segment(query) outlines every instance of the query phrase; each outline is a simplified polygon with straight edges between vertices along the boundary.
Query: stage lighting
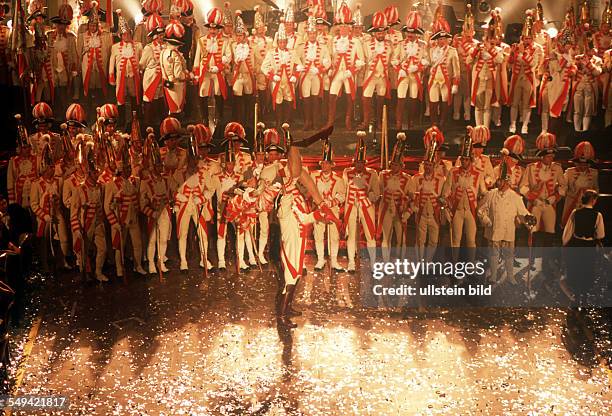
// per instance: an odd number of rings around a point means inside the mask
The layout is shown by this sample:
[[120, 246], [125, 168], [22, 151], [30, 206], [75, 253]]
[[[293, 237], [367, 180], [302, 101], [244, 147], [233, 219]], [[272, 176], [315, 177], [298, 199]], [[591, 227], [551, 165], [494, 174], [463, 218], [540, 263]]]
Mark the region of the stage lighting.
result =
[[489, 13], [491, 10], [491, 5], [486, 1], [482, 1], [478, 4], [478, 8], [479, 12], [484, 13]]
[[7, 21], [7, 27], [10, 29], [8, 30], [12, 29], [12, 23], [13, 25], [12, 19]]
[[142, 13], [141, 12], [137, 12], [134, 16], [134, 20], [136, 25], [138, 25], [142, 21], [144, 17]]
[[550, 37], [550, 38], [554, 38], [557, 36], [558, 32], [555, 22], [551, 21], [552, 22], [547, 22], [544, 26], [545, 31], [547, 32]]

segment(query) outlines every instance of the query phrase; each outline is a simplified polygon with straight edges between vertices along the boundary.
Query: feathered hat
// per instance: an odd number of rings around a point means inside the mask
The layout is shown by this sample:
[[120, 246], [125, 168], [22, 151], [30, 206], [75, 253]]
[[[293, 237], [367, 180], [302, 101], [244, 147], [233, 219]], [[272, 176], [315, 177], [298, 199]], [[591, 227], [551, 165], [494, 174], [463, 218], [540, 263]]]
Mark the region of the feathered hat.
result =
[[337, 25], [349, 25], [353, 24], [353, 19], [351, 10], [345, 1], [343, 0], [340, 6], [336, 12], [334, 19], [334, 23]]
[[413, 33], [419, 35], [423, 35], [424, 31], [422, 28], [422, 17], [418, 10], [413, 6], [411, 10], [408, 14], [406, 20], [406, 25], [401, 30], [407, 33]]
[[576, 145], [574, 151], [574, 155], [573, 162], [583, 162], [593, 163], [595, 159], [595, 150], [591, 143], [587, 141], [582, 141]]
[[471, 3], [467, 3], [466, 5], [466, 9], [463, 23], [462, 28], [463, 33], [471, 33], [472, 35], [475, 33], [474, 22], [474, 17], [472, 11], [472, 7]]
[[281, 138], [277, 130], [273, 128], [264, 130], [264, 138], [265, 148], [266, 152], [275, 151], [282, 153], [284, 153], [285, 149], [281, 142]]
[[552, 154], [556, 153], [557, 149], [556, 141], [556, 137], [554, 134], [547, 132], [543, 132], [536, 138], [536, 147], [539, 151], [535, 154], [539, 157], [543, 156], [547, 154]]
[[332, 165], [336, 165], [335, 164], [333, 160], [333, 153], [332, 146], [329, 140], [329, 138], [326, 138], [323, 142], [322, 157], [320, 162], [324, 162], [323, 161], [331, 163]]
[[396, 141], [393, 148], [390, 160], [390, 163], [397, 163], [401, 165], [403, 164], [403, 160], [404, 154], [407, 148], [407, 144], [406, 135], [404, 132], [398, 132], [396, 136]]
[[503, 147], [500, 152], [501, 154], [506, 155], [514, 159], [518, 160], [522, 160], [522, 155], [525, 146], [524, 141], [521, 136], [517, 135], [512, 135], [507, 138], [504, 142]]
[[472, 156], [473, 139], [472, 136], [472, 126], [467, 126], [466, 131], [466, 133], [463, 140], [462, 145], [460, 156], [462, 158], [471, 158]]
[[372, 33], [373, 32], [383, 32], [387, 30], [388, 28], [388, 22], [385, 13], [378, 11], [380, 12], [375, 12], [372, 18], [372, 24], [368, 30], [368, 32]]
[[357, 137], [357, 142], [355, 154], [353, 162], [362, 161], [366, 162], [367, 151], [366, 142], [365, 144], [366, 132], [364, 131], [357, 131], [356, 135]]

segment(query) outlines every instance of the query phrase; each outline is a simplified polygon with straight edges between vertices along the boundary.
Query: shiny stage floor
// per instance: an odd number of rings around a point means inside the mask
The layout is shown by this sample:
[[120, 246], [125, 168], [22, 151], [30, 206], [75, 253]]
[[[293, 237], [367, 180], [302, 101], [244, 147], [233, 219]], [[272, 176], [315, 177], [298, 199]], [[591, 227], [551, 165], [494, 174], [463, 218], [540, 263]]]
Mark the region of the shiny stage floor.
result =
[[[300, 327], [290, 333], [277, 328], [273, 310], [276, 281], [270, 272], [235, 275], [212, 275], [209, 285], [203, 285], [199, 269], [188, 275], [170, 273], [162, 284], [157, 277], [133, 277], [101, 286], [79, 283], [76, 275], [36, 281], [40, 288], [37, 306], [28, 309], [43, 319], [31, 352], [24, 364], [25, 375], [17, 394], [66, 395], [70, 401], [70, 409], [56, 414], [85, 415], [466, 415], [470, 414], [565, 415], [609, 415], [612, 411], [612, 395], [608, 373], [597, 364], [579, 363], [563, 341], [567, 313], [555, 309], [536, 310], [466, 309], [397, 312], [339, 308], [332, 305], [327, 295], [315, 294], [316, 302], [312, 306], [299, 305], [305, 316], [296, 319]], [[353, 298], [357, 298], [357, 282], [352, 282]]]

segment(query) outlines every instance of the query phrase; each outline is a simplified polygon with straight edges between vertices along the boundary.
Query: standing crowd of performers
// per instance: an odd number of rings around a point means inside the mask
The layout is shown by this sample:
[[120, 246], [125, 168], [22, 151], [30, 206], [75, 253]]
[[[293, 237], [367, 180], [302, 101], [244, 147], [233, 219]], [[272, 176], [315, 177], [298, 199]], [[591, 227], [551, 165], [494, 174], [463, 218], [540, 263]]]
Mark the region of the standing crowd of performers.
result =
[[209, 125], [209, 107], [215, 107], [215, 119], [223, 119], [224, 103], [230, 99], [231, 120], [248, 123], [256, 99], [265, 115], [276, 115], [276, 129], [286, 120], [302, 119], [295, 110], [298, 104], [306, 130], [334, 124], [339, 98], [346, 102], [345, 126], [350, 130], [359, 118], [358, 130], [379, 122], [384, 102], [395, 105], [390, 114], [397, 130], [412, 127], [423, 111], [441, 129], [451, 112], [453, 119], [469, 121], [474, 108], [474, 125], [501, 126], [502, 107], [510, 107], [509, 133], [527, 134], [533, 109], [538, 108], [543, 132], [559, 133], [564, 118], [572, 122], [576, 131], [590, 130], [593, 117], [604, 112], [606, 127], [612, 123], [612, 105], [608, 105], [610, 94], [612, 8], [606, 3], [598, 28], [592, 23], [587, 2], [581, 4], [577, 18], [572, 8], [567, 12], [563, 27], [553, 39], [545, 29], [544, 11], [539, 0], [534, 10], [527, 10], [520, 40], [512, 45], [505, 43], [500, 8], [493, 10], [482, 40], [477, 40], [474, 18], [468, 3], [462, 30], [453, 36], [439, 4], [433, 13], [419, 2], [411, 9], [401, 29], [396, 28], [401, 22], [396, 5], [373, 14], [371, 27], [365, 28], [359, 6], [353, 11], [342, 1], [334, 15], [333, 24], [327, 21], [324, 0], [309, 1], [308, 20], [296, 23], [292, 4], [285, 10], [277, 32], [270, 38], [261, 10], [256, 6], [252, 31], [247, 28], [239, 10], [212, 8], [205, 13], [204, 29], [197, 26], [190, 0], [173, 0], [167, 20], [162, 17], [162, 0], [143, 1], [143, 20], [132, 29], [118, 10], [116, 33], [100, 17], [105, 15], [96, 2], [84, 1], [80, 11], [88, 20], [80, 24], [76, 35], [69, 30], [73, 17], [71, 7], [63, 5], [58, 16], [49, 19], [55, 28], [48, 31], [41, 1], [33, 0], [29, 3], [27, 67], [21, 70], [9, 48], [10, 28], [1, 25], [0, 83], [10, 83], [17, 75], [28, 80], [32, 104], [42, 100], [63, 109], [75, 99], [83, 103], [93, 123], [96, 107], [116, 99], [121, 127], [128, 121], [127, 105], [142, 113], [146, 125], [154, 125], [168, 113], [181, 120], [202, 120]]
[[[181, 271], [189, 269], [186, 253], [190, 223], [196, 230], [202, 270], [225, 270], [228, 228], [235, 230], [236, 272], [271, 261], [281, 265], [284, 282], [282, 316], [287, 317], [298, 280], [304, 275], [304, 259], [307, 239], [313, 231], [317, 261], [314, 270], [328, 268], [349, 273], [339, 273], [337, 299], [339, 305], [353, 306], [348, 290], [350, 273], [356, 271], [356, 252], [363, 231], [370, 265], [377, 261], [377, 241], [381, 242], [383, 260], [389, 260], [391, 247], [407, 246], [407, 223], [416, 227], [416, 247], [419, 257], [431, 260], [439, 241], [441, 227], [448, 223], [451, 248], [475, 248], [478, 223], [483, 227], [488, 244], [498, 252], [510, 250], [504, 268], [492, 260], [491, 281], [515, 283], [512, 264], [517, 219], [535, 231], [538, 246], [553, 246], [557, 224], [572, 224], [569, 238], [580, 239], [597, 228], [597, 239], [604, 238], [601, 217], [591, 218], [599, 224], [574, 220], [573, 211], [580, 207], [583, 194], [598, 190], [598, 171], [591, 166], [595, 156], [593, 146], [585, 140], [574, 148], [574, 166], [565, 170], [555, 161], [556, 141], [554, 133], [541, 133], [536, 140], [538, 159], [523, 167], [521, 162], [526, 142], [517, 134], [505, 140], [500, 163], [494, 166], [483, 151], [491, 136], [487, 126], [468, 127], [460, 156], [454, 165], [443, 158], [446, 147], [442, 131], [436, 125], [426, 130], [423, 137], [425, 152], [418, 174], [410, 175], [403, 162], [409, 138], [399, 132], [387, 168], [379, 172], [366, 166], [365, 131], [357, 131], [356, 153], [351, 166], [336, 173], [330, 139], [322, 136], [324, 151], [317, 170], [310, 171], [302, 165], [301, 156], [285, 123], [280, 131], [259, 124], [252, 152], [248, 150], [244, 127], [236, 121], [226, 124], [223, 134], [226, 151], [217, 158], [211, 156], [212, 133], [204, 124], [189, 125], [185, 130], [178, 119], [169, 116], [161, 121], [159, 140], [150, 126], [143, 140], [138, 119], [134, 116], [130, 134], [117, 130], [118, 107], [108, 103], [99, 108], [99, 117], [91, 132], [86, 131], [84, 109], [78, 104], [69, 105], [60, 135], [49, 130], [54, 117], [51, 107], [42, 101], [33, 108], [35, 133], [28, 134], [19, 114], [16, 118], [19, 131], [16, 156], [10, 159], [7, 178], [8, 203], [16, 203], [32, 211], [43, 263], [61, 260], [67, 269], [76, 263], [84, 274], [91, 271], [99, 282], [109, 280], [102, 270], [115, 269], [117, 277], [125, 275], [124, 260], [130, 257], [135, 271], [140, 274], [167, 272], [166, 251], [175, 223]], [[341, 266], [338, 256], [340, 239], [346, 238], [348, 264]], [[309, 300], [313, 286], [313, 276], [305, 273], [304, 298]], [[209, 245], [216, 235], [216, 268]], [[563, 217], [558, 220], [556, 205], [563, 203]], [[326, 288], [330, 282], [329, 273], [322, 274]], [[58, 240], [60, 249], [52, 250]]]

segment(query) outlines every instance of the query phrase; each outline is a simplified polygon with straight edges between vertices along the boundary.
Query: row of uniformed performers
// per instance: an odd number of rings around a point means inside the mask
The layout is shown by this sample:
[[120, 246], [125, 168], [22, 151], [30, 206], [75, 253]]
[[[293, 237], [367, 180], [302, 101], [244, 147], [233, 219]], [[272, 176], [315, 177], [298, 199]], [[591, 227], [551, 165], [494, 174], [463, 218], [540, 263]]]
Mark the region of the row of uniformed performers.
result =
[[[299, 103], [305, 130], [335, 122], [338, 98], [346, 98], [345, 126], [351, 129], [358, 100], [361, 108], [360, 130], [375, 121], [380, 124], [383, 103], [395, 103], [389, 114], [398, 130], [411, 127], [424, 111], [441, 128], [451, 110], [453, 119], [469, 121], [474, 108], [475, 125], [502, 125], [502, 107], [510, 107], [509, 132], [527, 133], [534, 108], [541, 114], [542, 132], [559, 133], [564, 116], [578, 132], [590, 130], [594, 116], [605, 113], [605, 126], [612, 124], [612, 109], [608, 105], [610, 94], [612, 8], [607, 3], [597, 27], [591, 19], [587, 2], [581, 3], [578, 18], [571, 8], [558, 35], [552, 39], [544, 27], [546, 20], [541, 2], [527, 12], [520, 40], [510, 45], [504, 42], [503, 10], [494, 9], [482, 40], [475, 40], [476, 27], [469, 3], [461, 32], [453, 36], [439, 4], [434, 12], [415, 4], [400, 30], [396, 28], [401, 22], [396, 5], [373, 14], [371, 27], [366, 30], [359, 6], [353, 11], [342, 1], [335, 13], [333, 25], [327, 21], [324, 0], [309, 1], [308, 21], [296, 23], [292, 3], [288, 6], [273, 37], [268, 36], [262, 10], [256, 8], [252, 33], [246, 26], [238, 10], [211, 8], [206, 13], [202, 30], [195, 22], [190, 0], [173, 0], [167, 20], [162, 19], [162, 0], [143, 1], [144, 20], [131, 29], [123, 15], [119, 14], [115, 44], [111, 30], [99, 17], [104, 15], [95, 2], [84, 2], [80, 13], [88, 18], [79, 27], [76, 35], [67, 30], [73, 17], [70, 7], [62, 7], [59, 15], [49, 19], [56, 27], [45, 33], [46, 24], [40, 1], [34, 0], [30, 3], [29, 30], [29, 67], [24, 72], [31, 82], [32, 102], [43, 100], [63, 108], [76, 98], [87, 104], [92, 123], [95, 107], [114, 98], [120, 110], [120, 125], [127, 121], [125, 114], [128, 102], [133, 110], [142, 103], [147, 126], [169, 114], [181, 119], [209, 121], [209, 106], [215, 105], [216, 119], [223, 119], [224, 102], [231, 98], [232, 120], [250, 121], [256, 99], [267, 115], [275, 114], [277, 129], [284, 120], [301, 119], [294, 110]], [[0, 60], [4, 75], [23, 71], [8, 52]], [[4, 25], [5, 47], [9, 29]], [[191, 114], [184, 117], [186, 103]], [[432, 21], [426, 28], [422, 21]], [[200, 114], [196, 115], [199, 100]]]
[[[364, 234], [370, 264], [376, 260], [377, 241], [381, 243], [383, 259], [389, 259], [390, 247], [407, 245], [407, 223], [416, 226], [416, 247], [424, 258], [431, 259], [439, 240], [440, 227], [449, 223], [450, 246], [476, 248], [476, 233], [479, 222], [492, 248], [514, 247], [516, 221], [518, 217], [535, 230], [538, 246], [553, 246], [557, 224], [564, 225], [586, 189], [598, 189], [598, 171], [590, 165], [596, 157], [590, 142], [579, 142], [574, 151], [574, 166], [565, 170], [555, 161], [556, 139], [552, 133], [542, 133], [537, 137], [538, 159], [524, 167], [521, 159], [526, 145], [518, 134], [505, 140], [500, 163], [494, 167], [483, 151], [491, 135], [485, 126], [468, 127], [461, 154], [454, 164], [444, 159], [444, 133], [434, 125], [422, 137], [426, 151], [418, 173], [412, 175], [404, 167], [404, 152], [409, 141], [404, 133], [398, 133], [388, 168], [379, 172], [366, 166], [365, 131], [357, 132], [356, 154], [350, 167], [336, 173], [330, 140], [325, 139], [320, 168], [310, 171], [301, 165], [301, 158], [286, 124], [281, 132], [260, 125], [252, 152], [245, 149], [245, 130], [239, 122], [228, 122], [223, 133], [227, 151], [218, 158], [208, 155], [213, 143], [210, 129], [202, 123], [183, 129], [178, 119], [170, 116], [161, 121], [159, 141], [150, 127], [143, 141], [137, 117], [129, 135], [115, 128], [119, 110], [115, 104], [102, 105], [99, 118], [91, 135], [84, 130], [84, 110], [78, 103], [70, 106], [60, 135], [49, 131], [53, 113], [44, 101], [33, 108], [35, 133], [28, 135], [18, 115], [18, 154], [10, 159], [7, 180], [9, 202], [29, 208], [34, 215], [45, 263], [54, 241], [59, 241], [65, 267], [70, 267], [70, 253], [76, 253], [76, 263], [86, 273], [89, 266], [84, 258], [96, 258], [91, 270], [99, 281], [108, 281], [103, 271], [108, 250], [112, 250], [117, 277], [125, 275], [126, 239], [131, 239], [133, 269], [139, 274], [166, 272], [166, 248], [175, 222], [181, 271], [189, 269], [186, 253], [189, 224], [196, 228], [202, 269], [212, 270], [209, 229], [216, 226], [216, 269], [226, 269], [227, 232], [230, 226], [236, 231], [237, 272], [271, 260], [282, 263], [290, 300], [304, 268], [306, 241], [313, 229], [318, 271], [327, 265], [339, 271], [344, 270], [338, 259], [339, 240], [346, 235], [347, 272], [355, 272], [358, 242]], [[341, 273], [337, 294], [340, 305], [352, 305], [348, 292], [348, 275]], [[312, 275], [305, 279], [305, 299], [310, 297], [313, 281]], [[563, 217], [558, 220], [556, 206], [564, 199]], [[511, 262], [504, 278], [514, 282]], [[491, 280], [502, 279], [494, 269]], [[280, 251], [269, 248], [280, 241]]]

